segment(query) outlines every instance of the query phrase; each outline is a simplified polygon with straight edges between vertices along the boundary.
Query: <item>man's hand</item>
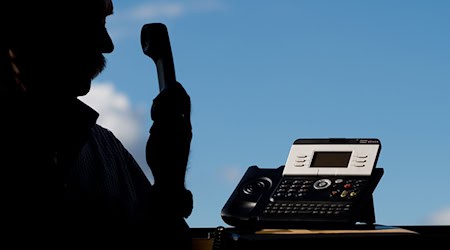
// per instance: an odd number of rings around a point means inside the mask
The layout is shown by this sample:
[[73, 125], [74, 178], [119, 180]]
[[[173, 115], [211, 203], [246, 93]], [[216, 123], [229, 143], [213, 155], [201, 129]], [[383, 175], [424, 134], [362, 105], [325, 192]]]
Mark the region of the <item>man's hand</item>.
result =
[[[188, 161], [192, 136], [192, 129], [190, 120], [191, 104], [189, 96], [181, 84], [177, 82], [173, 87], [167, 88], [161, 92], [153, 101], [151, 112], [151, 116], [153, 123], [150, 130], [150, 134], [146, 148], [146, 159], [154, 178], [154, 188], [159, 193], [157, 196], [165, 196], [177, 201], [176, 196], [186, 192], [184, 184], [185, 180], [185, 175]], [[183, 205], [192, 207], [192, 203]], [[187, 200], [181, 197], [177, 200]], [[192, 202], [192, 198], [187, 197], [190, 202]]]
[[157, 122], [163, 120], [183, 118], [187, 119], [190, 126], [190, 120], [191, 104], [189, 96], [183, 87], [180, 83], [176, 82], [169, 87], [160, 92], [158, 96], [154, 99], [151, 111], [151, 117], [153, 121]]

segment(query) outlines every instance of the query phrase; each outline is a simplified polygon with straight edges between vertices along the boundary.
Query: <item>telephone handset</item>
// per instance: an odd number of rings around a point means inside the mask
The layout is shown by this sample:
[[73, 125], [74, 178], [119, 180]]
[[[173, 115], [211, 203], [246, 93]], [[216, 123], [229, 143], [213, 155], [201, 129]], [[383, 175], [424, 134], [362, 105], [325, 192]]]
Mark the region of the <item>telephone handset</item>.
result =
[[167, 27], [164, 23], [149, 23], [144, 25], [141, 30], [141, 45], [144, 54], [150, 57], [154, 62], [156, 66], [159, 86], [159, 90], [161, 91], [176, 82], [176, 76], [171, 45]]
[[382, 168], [375, 168], [381, 148], [380, 140], [372, 138], [364, 139], [333, 138], [331, 139], [297, 139], [292, 145], [285, 165], [273, 169], [250, 166], [225, 204], [221, 212], [222, 219], [229, 225], [240, 227], [263, 228], [291, 228], [349, 226], [362, 222], [371, 225], [375, 222], [375, 218], [372, 195], [384, 172]]

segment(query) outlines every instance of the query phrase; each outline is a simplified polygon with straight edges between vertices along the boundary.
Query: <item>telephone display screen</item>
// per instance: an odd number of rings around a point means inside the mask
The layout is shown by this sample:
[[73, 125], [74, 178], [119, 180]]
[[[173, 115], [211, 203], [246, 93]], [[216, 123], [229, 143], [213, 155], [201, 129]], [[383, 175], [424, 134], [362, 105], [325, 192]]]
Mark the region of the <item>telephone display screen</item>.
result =
[[325, 168], [329, 167], [336, 168], [336, 167], [341, 168], [347, 168], [349, 164], [349, 162], [352, 152], [314, 152], [313, 158], [310, 167]]

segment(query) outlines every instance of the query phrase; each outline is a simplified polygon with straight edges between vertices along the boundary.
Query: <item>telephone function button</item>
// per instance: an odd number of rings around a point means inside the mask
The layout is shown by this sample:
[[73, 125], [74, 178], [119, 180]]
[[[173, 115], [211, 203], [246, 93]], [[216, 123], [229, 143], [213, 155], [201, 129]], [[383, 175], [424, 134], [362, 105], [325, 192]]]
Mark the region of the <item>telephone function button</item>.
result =
[[294, 167], [305, 167], [307, 162], [308, 155], [297, 155], [295, 159]]
[[331, 184], [331, 180], [327, 179], [319, 179], [321, 180], [317, 180], [314, 184], [315, 185], [313, 185], [315, 189], [320, 190], [328, 188]]
[[288, 178], [282, 180], [271, 196], [270, 201], [306, 201], [321, 200], [326, 198], [331, 198], [335, 201], [342, 201], [354, 199], [358, 197], [361, 191], [367, 183], [368, 179], [354, 178], [332, 178], [310, 179], [304, 179]]

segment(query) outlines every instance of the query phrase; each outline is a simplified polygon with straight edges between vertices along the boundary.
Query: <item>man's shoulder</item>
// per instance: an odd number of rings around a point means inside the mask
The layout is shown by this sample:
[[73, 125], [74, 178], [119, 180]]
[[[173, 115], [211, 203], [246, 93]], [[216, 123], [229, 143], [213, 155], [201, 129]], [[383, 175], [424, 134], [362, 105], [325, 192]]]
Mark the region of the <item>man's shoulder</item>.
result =
[[109, 129], [102, 126], [98, 124], [96, 124], [91, 127], [90, 132], [89, 144], [97, 148], [97, 151], [106, 153], [115, 154], [120, 152], [129, 154], [118, 137]]
[[115, 140], [119, 140], [111, 130], [99, 124], [94, 124], [91, 129], [91, 133], [93, 137], [103, 138]]

